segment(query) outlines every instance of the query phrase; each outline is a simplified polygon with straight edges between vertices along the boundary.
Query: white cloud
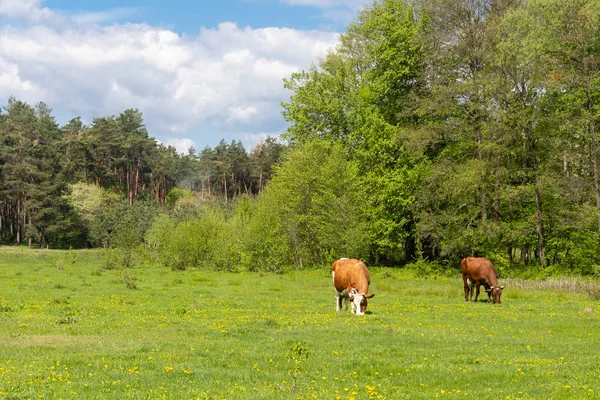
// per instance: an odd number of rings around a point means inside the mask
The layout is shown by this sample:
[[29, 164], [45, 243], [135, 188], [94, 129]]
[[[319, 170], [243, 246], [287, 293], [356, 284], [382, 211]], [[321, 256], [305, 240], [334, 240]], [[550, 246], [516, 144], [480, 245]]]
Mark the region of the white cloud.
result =
[[[0, 14], [26, 23], [0, 26], [0, 101], [11, 95], [31, 103], [43, 101], [70, 117], [79, 115], [85, 120], [118, 113], [128, 108], [138, 108], [143, 112], [150, 134], [166, 141], [176, 132], [178, 136], [189, 136], [188, 131], [196, 132], [193, 140], [202, 146], [213, 138], [217, 129], [226, 140], [242, 139], [243, 132], [282, 131], [285, 127], [279, 104], [290, 95], [283, 87], [282, 79], [294, 72], [307, 68], [337, 42], [338, 35], [330, 32], [297, 30], [285, 28], [242, 29], [232, 22], [225, 22], [212, 29], [202, 28], [197, 36], [180, 35], [170, 30], [143, 24], [115, 24], [103, 27], [90, 23], [105, 17], [73, 19], [43, 7], [39, 1], [0, 0]], [[211, 138], [202, 137], [201, 131], [207, 126], [213, 127]], [[40, 17], [34, 20], [25, 16], [28, 10]], [[56, 24], [61, 19], [68, 22]]]
[[239, 106], [241, 107], [229, 107], [229, 116], [226, 122], [248, 121], [251, 117], [257, 113], [257, 108], [253, 106], [247, 107]]
[[188, 138], [170, 138], [163, 144], [174, 147], [178, 153], [183, 154], [187, 154], [188, 150], [193, 147], [197, 150], [196, 143], [192, 140]]
[[70, 18], [74, 21], [80, 24], [95, 24], [119, 21], [136, 14], [140, 12], [140, 8], [126, 7], [118, 7], [120, 8], [115, 8], [104, 11], [96, 12], [83, 12], [70, 15]]
[[373, 0], [279, 0], [280, 3], [296, 6], [305, 6], [314, 7], [322, 9], [321, 16], [320, 16], [323, 20], [347, 23], [351, 21], [356, 14], [358, 10], [373, 2]]
[[241, 139], [246, 145], [247, 150], [250, 150], [270, 136], [276, 138], [282, 133], [280, 132], [269, 132], [271, 133], [263, 132], [258, 132], [254, 133], [245, 133], [241, 135]]
[[10, 18], [24, 18], [31, 21], [38, 21], [51, 18], [55, 16], [53, 12], [47, 8], [41, 6], [41, 0], [0, 0], [0, 15], [4, 15]]

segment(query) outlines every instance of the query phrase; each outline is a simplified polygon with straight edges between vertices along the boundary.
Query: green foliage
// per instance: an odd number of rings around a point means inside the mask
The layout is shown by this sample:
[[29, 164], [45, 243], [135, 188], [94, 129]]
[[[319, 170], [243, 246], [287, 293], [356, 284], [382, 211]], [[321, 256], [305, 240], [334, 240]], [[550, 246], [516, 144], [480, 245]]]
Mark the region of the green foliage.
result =
[[128, 289], [137, 289], [137, 277], [135, 274], [129, 273], [124, 273], [121, 277], [121, 279], [125, 285]]
[[437, 277], [442, 272], [442, 268], [439, 264], [435, 262], [431, 262], [424, 259], [420, 258], [406, 265], [405, 268], [410, 271], [412, 271], [415, 277], [422, 278], [426, 278]]
[[[361, 242], [371, 247], [367, 251], [361, 250], [354, 253], [373, 261], [395, 263], [414, 256], [414, 218], [412, 209], [415, 198], [414, 193], [423, 177], [426, 161], [417, 154], [410, 154], [400, 143], [405, 125], [410, 125], [415, 121], [409, 99], [421, 86], [421, 45], [418, 40], [418, 33], [425, 28], [425, 19], [416, 20], [414, 7], [405, 1], [387, 0], [374, 3], [363, 10], [341, 38], [340, 46], [309, 72], [294, 74], [285, 82], [287, 88], [293, 91], [290, 102], [283, 104], [285, 118], [292, 123], [284, 135], [295, 143], [318, 138], [334, 142], [345, 150], [345, 158], [351, 161], [355, 182], [359, 183], [361, 201], [359, 205], [362, 220], [368, 220], [369, 224], [360, 224]], [[331, 246], [337, 250], [340, 246]]]
[[342, 146], [319, 140], [314, 140], [297, 146], [285, 155], [282, 165], [277, 168], [275, 175], [256, 205], [250, 225], [250, 236], [246, 249], [252, 260], [261, 269], [278, 270], [287, 265], [292, 265], [298, 268], [309, 266], [319, 266], [331, 260], [323, 258], [331, 251], [338, 257], [347, 256], [359, 257], [366, 256], [368, 247], [368, 238], [366, 230], [366, 220], [361, 207], [364, 200], [364, 194], [358, 180], [356, 166], [347, 160], [347, 155]]
[[118, 269], [122, 267], [122, 263], [119, 257], [119, 253], [117, 249], [103, 249], [100, 254], [100, 258], [101, 262], [100, 264], [102, 269], [111, 270]]
[[192, 216], [179, 220], [166, 214], [158, 217], [146, 236], [147, 243], [156, 250], [159, 262], [169, 268], [183, 270], [192, 267], [200, 267], [231, 271], [239, 265], [240, 255], [238, 244], [241, 233], [237, 229], [238, 225], [236, 218], [229, 218], [226, 212], [218, 203], [210, 204], [201, 203], [197, 204]]
[[166, 204], [171, 207], [173, 207], [180, 199], [185, 198], [193, 197], [194, 196], [194, 192], [189, 190], [178, 188], [172, 188], [167, 195], [166, 200]]
[[291, 376], [292, 374], [293, 382], [292, 390], [296, 390], [297, 386], [297, 379], [298, 375], [302, 372], [302, 364], [308, 359], [311, 354], [310, 350], [303, 341], [298, 341], [291, 344], [288, 352], [287, 359], [292, 365], [288, 371]]

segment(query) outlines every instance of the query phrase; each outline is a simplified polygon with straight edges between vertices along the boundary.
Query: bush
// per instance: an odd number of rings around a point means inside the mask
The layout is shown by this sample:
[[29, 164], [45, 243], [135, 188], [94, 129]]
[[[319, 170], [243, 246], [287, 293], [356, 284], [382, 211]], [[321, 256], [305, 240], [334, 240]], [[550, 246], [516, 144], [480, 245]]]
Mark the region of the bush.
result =
[[124, 268], [131, 268], [136, 264], [137, 260], [137, 256], [135, 250], [131, 249], [114, 248], [112, 249], [103, 249], [100, 256], [101, 260], [101, 269], [108, 270], [112, 270]]
[[120, 264], [117, 252], [115, 249], [103, 249], [100, 256], [101, 264], [101, 268], [105, 270], [113, 270], [119, 268]]
[[436, 276], [440, 274], [442, 270], [441, 266], [436, 262], [431, 262], [424, 259], [420, 258], [411, 263], [406, 266], [406, 268], [412, 271], [416, 277], [424, 278], [432, 276]]
[[126, 273], [121, 276], [122, 281], [123, 281], [128, 289], [137, 289], [137, 277], [133, 274], [128, 274]]
[[159, 263], [174, 269], [184, 270], [191, 267], [203, 267], [215, 269], [232, 271], [240, 262], [240, 239], [244, 233], [240, 231], [244, 226], [234, 218], [227, 218], [226, 210], [214, 205], [200, 211], [198, 217], [179, 221], [171, 216], [164, 215], [157, 218], [154, 225], [148, 232], [146, 239], [148, 245], [156, 251]]

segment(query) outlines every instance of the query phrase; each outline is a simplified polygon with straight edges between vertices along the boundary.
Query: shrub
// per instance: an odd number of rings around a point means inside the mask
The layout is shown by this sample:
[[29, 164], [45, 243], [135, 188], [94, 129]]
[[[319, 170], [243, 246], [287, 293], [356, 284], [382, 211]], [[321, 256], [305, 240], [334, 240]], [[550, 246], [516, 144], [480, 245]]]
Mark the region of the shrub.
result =
[[442, 271], [441, 266], [436, 262], [431, 262], [422, 258], [420, 258], [407, 265], [406, 268], [412, 271], [416, 277], [428, 277], [434, 275], [439, 275]]
[[130, 274], [126, 273], [121, 276], [121, 279], [125, 284], [128, 289], [137, 289], [137, 278], [134, 274]]
[[148, 232], [146, 239], [148, 245], [156, 251], [159, 262], [168, 267], [182, 270], [192, 267], [204, 267], [221, 270], [232, 270], [240, 261], [239, 237], [243, 234], [239, 232], [240, 226], [234, 219], [228, 219], [225, 209], [209, 205], [207, 208], [199, 212], [199, 216], [195, 218], [184, 219], [179, 221], [171, 216], [164, 215], [157, 218], [153, 226]]

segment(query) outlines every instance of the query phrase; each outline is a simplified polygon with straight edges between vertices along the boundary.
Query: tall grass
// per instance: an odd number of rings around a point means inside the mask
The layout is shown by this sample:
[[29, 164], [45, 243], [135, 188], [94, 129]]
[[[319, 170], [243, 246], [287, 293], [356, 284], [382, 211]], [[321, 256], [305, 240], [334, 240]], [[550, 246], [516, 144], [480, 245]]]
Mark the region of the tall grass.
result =
[[596, 279], [584, 277], [557, 277], [555, 278], [547, 278], [539, 280], [526, 280], [514, 278], [507, 278], [503, 279], [503, 283], [508, 286], [523, 289], [527, 289], [553, 291], [557, 291], [571, 293], [585, 293], [589, 295], [592, 300], [600, 300], [600, 282]]

